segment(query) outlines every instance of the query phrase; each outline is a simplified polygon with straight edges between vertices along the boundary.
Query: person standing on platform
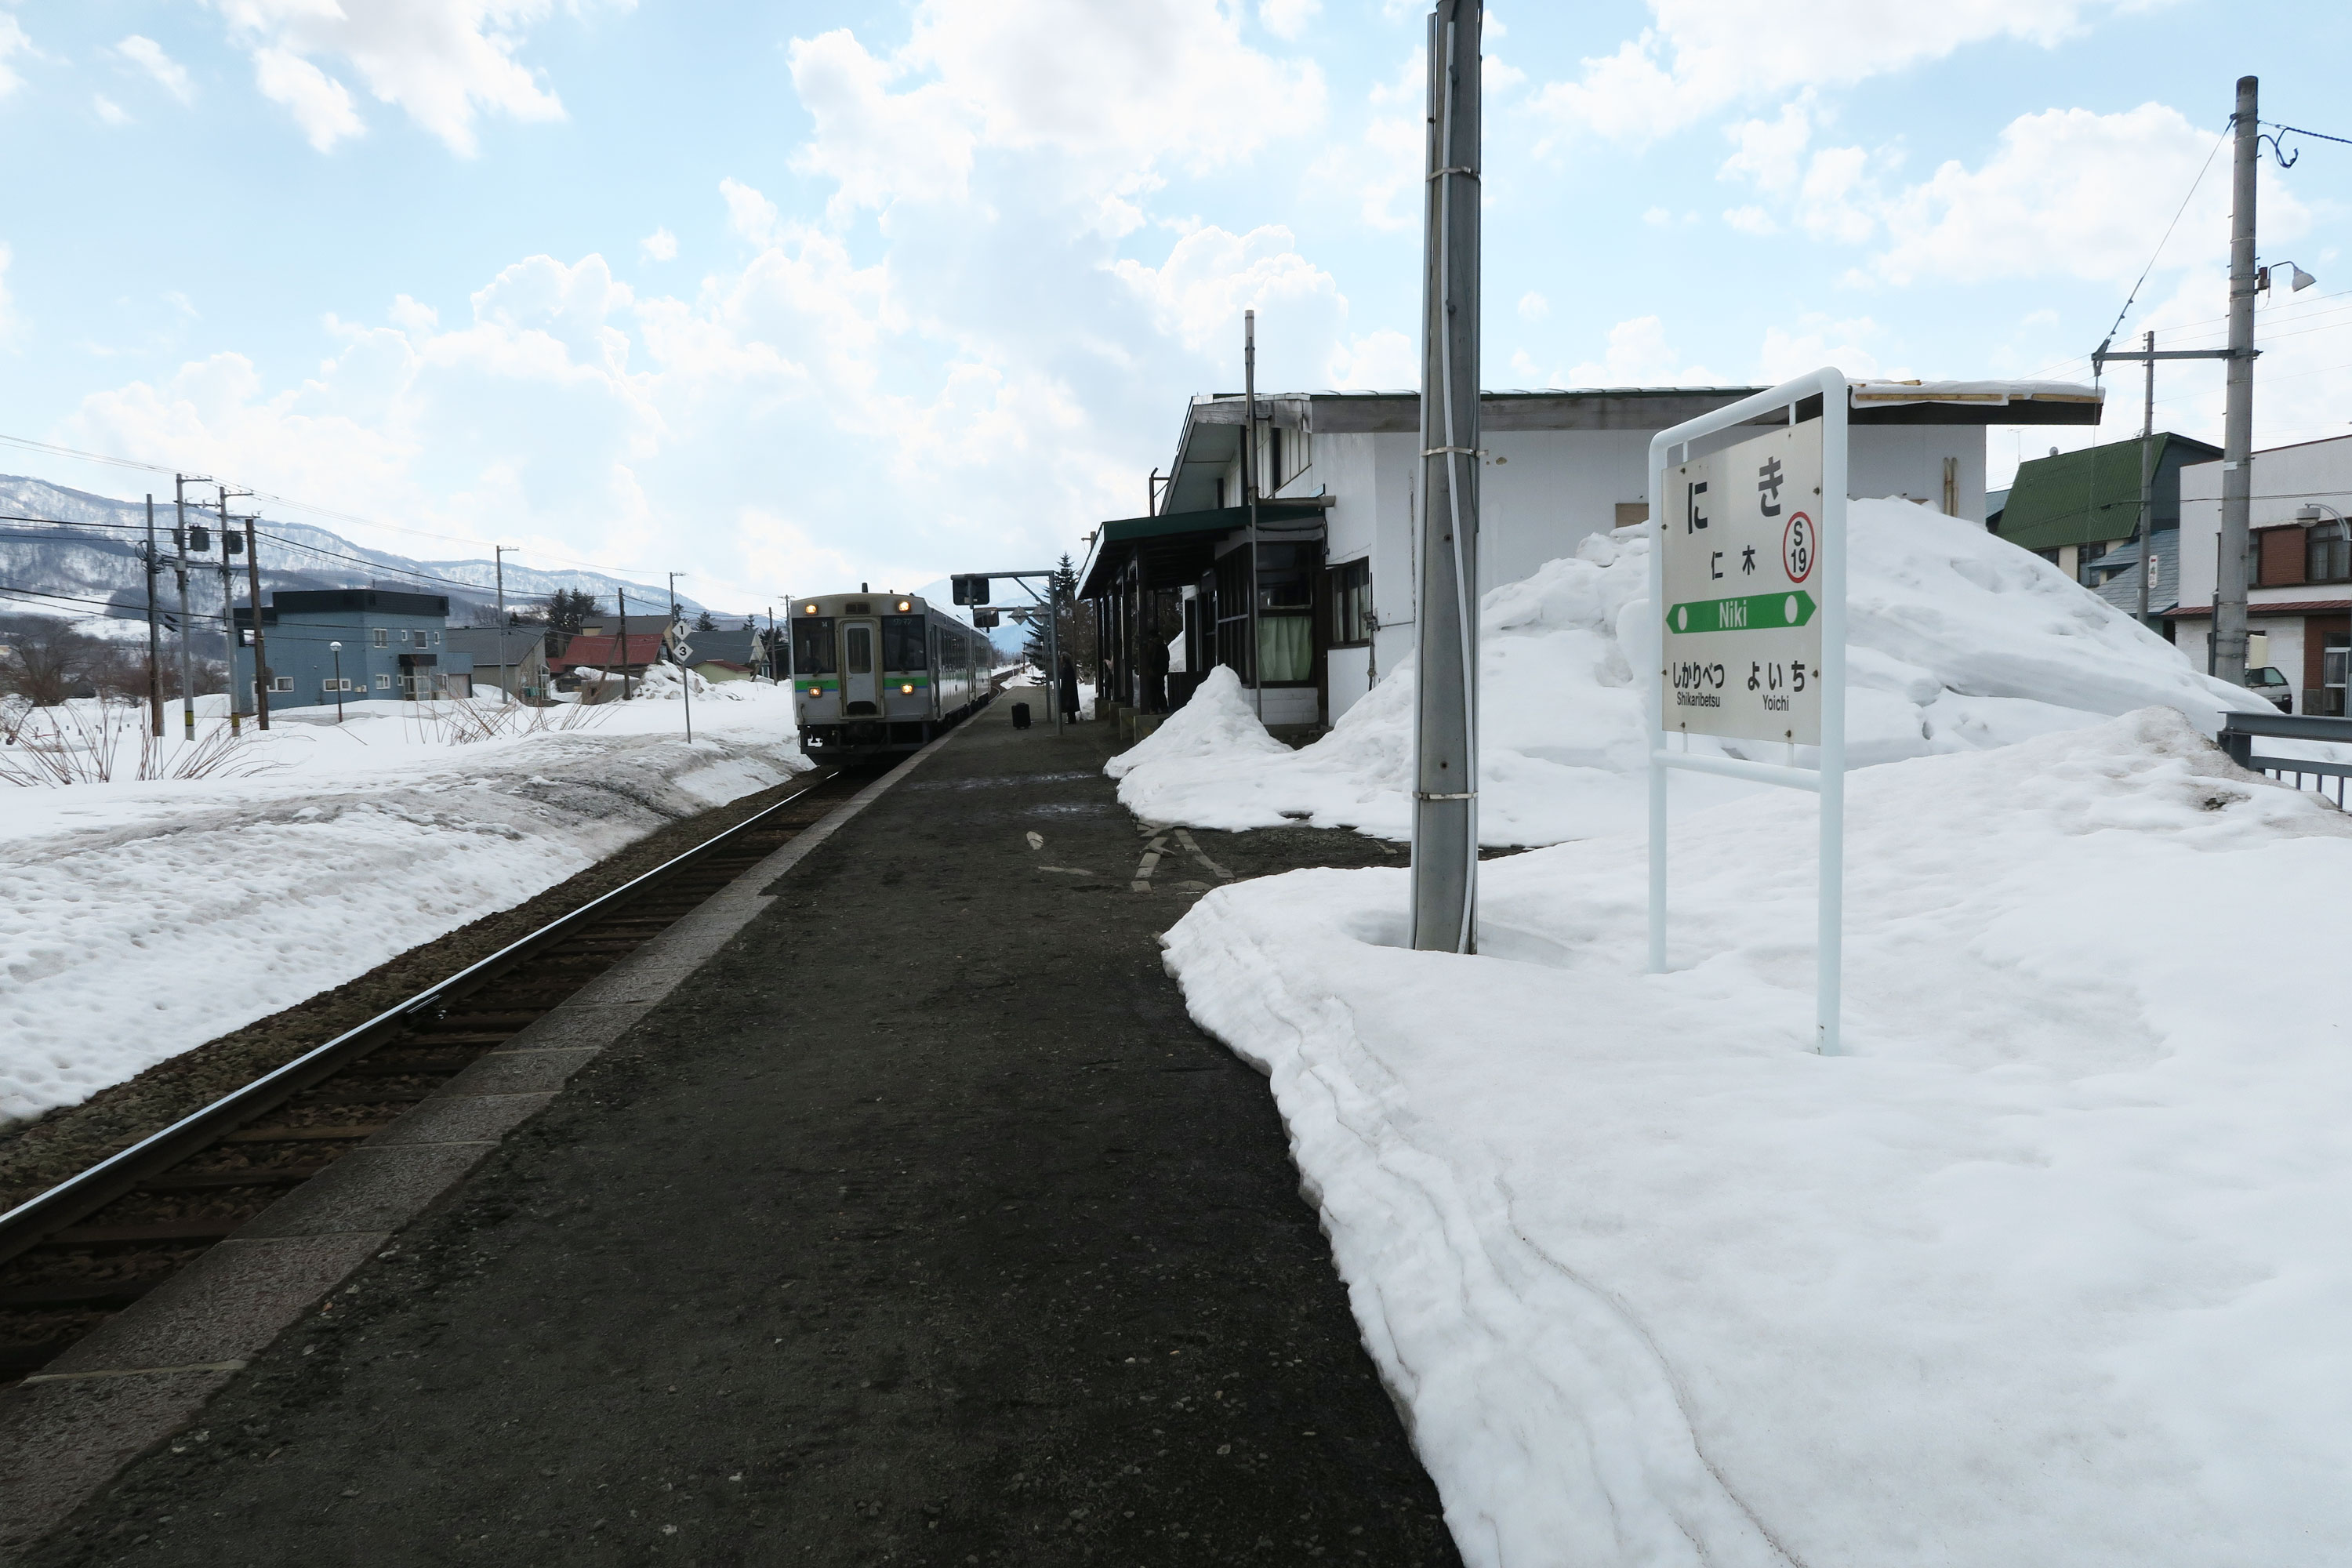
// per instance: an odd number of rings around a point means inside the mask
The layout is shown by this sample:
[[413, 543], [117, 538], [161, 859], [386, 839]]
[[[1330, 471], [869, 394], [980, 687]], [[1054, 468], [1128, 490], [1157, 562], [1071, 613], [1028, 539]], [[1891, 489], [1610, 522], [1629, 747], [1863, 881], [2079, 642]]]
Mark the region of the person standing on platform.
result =
[[1059, 660], [1058, 681], [1060, 709], [1066, 721], [1074, 723], [1077, 721], [1079, 713], [1078, 684], [1075, 662], [1069, 655], [1063, 655]]
[[1144, 672], [1142, 700], [1142, 711], [1158, 714], [1168, 711], [1167, 689], [1171, 659], [1167, 645], [1157, 637], [1147, 637], [1143, 654]]

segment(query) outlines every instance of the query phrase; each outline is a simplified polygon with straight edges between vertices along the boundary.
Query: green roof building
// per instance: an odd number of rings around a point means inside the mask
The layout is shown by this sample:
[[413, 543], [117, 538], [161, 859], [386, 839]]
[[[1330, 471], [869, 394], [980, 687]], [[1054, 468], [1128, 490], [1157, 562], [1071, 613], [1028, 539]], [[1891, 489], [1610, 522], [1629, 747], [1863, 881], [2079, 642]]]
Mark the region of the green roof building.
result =
[[[2134, 537], [2137, 525], [2141, 477], [2141, 442], [2135, 438], [2025, 461], [2019, 467], [1994, 530], [2000, 535], [2058, 563], [2082, 581], [2086, 564]], [[2179, 524], [2179, 472], [2182, 467], [2220, 458], [2221, 448], [2169, 432], [2155, 436], [2157, 449], [2153, 497], [2154, 531], [2177, 530]]]

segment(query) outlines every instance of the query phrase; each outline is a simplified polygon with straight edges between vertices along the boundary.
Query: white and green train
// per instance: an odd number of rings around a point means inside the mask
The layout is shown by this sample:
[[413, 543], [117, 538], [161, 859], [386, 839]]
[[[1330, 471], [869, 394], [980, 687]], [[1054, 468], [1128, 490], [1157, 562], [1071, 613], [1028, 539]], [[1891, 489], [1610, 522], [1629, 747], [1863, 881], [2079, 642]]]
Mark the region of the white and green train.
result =
[[795, 599], [792, 606], [792, 678], [803, 751], [810, 756], [835, 760], [915, 751], [973, 711], [991, 696], [992, 651], [983, 635], [914, 596], [862, 593]]

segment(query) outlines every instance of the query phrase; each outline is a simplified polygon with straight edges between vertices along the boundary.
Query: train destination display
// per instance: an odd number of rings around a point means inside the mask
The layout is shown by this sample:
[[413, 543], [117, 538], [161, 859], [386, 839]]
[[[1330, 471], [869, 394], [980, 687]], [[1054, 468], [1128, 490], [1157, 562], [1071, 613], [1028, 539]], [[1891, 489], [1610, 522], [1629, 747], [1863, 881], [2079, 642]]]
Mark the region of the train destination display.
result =
[[1820, 744], [1822, 703], [1822, 424], [1818, 418], [1783, 426], [1668, 469], [1660, 532], [1663, 549], [1661, 712], [1664, 730], [1737, 739]]

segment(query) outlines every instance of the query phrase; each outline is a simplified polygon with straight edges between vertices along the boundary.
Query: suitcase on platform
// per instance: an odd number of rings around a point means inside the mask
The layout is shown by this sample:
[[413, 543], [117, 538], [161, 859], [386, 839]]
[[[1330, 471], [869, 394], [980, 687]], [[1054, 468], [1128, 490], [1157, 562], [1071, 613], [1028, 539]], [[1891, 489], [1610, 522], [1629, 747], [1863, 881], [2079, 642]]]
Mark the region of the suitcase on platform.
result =
[[1025, 730], [1031, 727], [1031, 712], [1029, 705], [1024, 702], [1014, 702], [1011, 710], [1013, 726], [1017, 730]]

